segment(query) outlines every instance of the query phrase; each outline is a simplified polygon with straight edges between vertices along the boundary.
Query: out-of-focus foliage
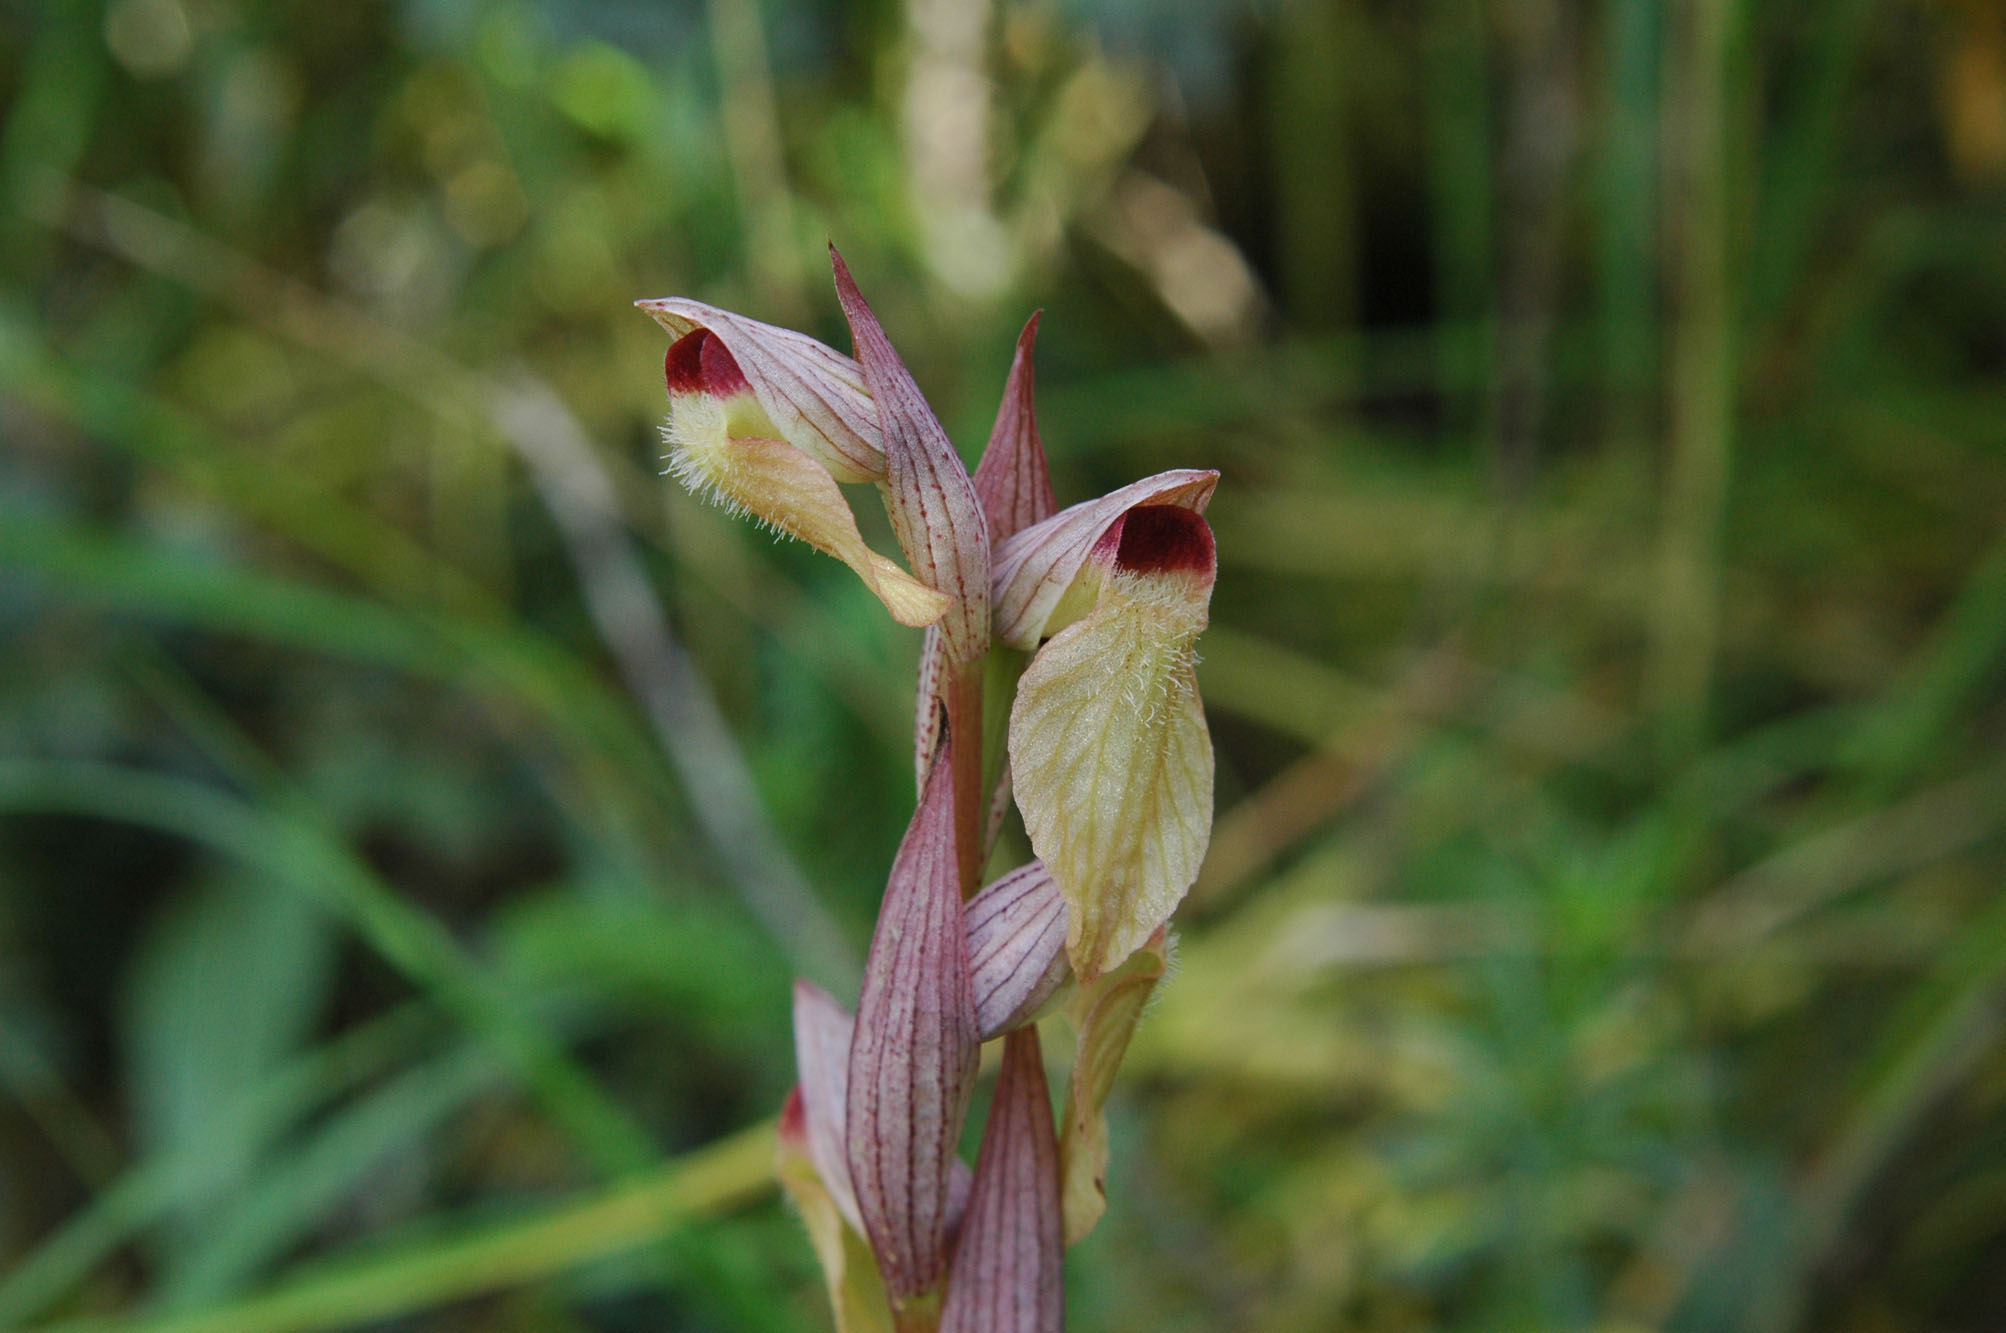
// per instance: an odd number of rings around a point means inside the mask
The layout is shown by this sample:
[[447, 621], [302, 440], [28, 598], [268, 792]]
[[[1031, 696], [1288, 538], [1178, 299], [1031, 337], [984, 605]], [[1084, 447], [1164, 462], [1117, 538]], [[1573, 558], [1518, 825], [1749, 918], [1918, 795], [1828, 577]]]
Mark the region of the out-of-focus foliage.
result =
[[1041, 413], [1064, 501], [1170, 465], [1217, 466], [1220, 580], [1200, 674], [1220, 754], [1220, 823], [1178, 957], [1117, 1089], [1109, 1217], [1068, 1265], [1078, 1329], [1991, 1329], [2006, 1323], [2006, 688], [2006, 23], [1991, 0], [1551, 0], [494, 4], [121, 0], [0, 6], [0, 1327], [109, 1315], [130, 1328], [815, 1328], [825, 1317], [806, 1237], [772, 1196], [764, 1125], [791, 1082], [786, 983], [797, 970], [847, 989], [911, 797], [908, 678], [917, 648], [838, 567], [703, 510], [656, 477], [663, 335], [628, 302], [678, 292], [834, 337], [822, 243], [837, 240], [965, 451], [983, 438], [1019, 320], [1042, 305]]

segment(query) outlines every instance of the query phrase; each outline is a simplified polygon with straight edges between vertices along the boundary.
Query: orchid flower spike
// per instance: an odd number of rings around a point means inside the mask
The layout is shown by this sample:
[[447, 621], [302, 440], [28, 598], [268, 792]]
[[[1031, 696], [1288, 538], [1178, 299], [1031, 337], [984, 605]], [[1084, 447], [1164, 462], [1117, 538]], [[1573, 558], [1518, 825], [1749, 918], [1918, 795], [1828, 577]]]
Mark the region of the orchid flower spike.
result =
[[1021, 678], [1009, 725], [1010, 764], [1016, 800], [1033, 848], [1067, 902], [1067, 952], [1082, 984], [1120, 965], [1167, 921], [1196, 878], [1210, 837], [1214, 758], [1195, 679], [1195, 642], [1206, 625], [1217, 562], [1211, 531], [1200, 512], [1210, 497], [1217, 473], [1167, 473], [1059, 514], [1016, 535], [999, 553], [995, 601], [1000, 638], [1026, 648], [1047, 637]]
[[664, 359], [669, 411], [664, 431], [670, 472], [692, 493], [759, 520], [842, 561], [853, 570], [899, 623], [915, 627], [933, 624], [947, 612], [952, 601], [866, 545], [838, 482], [882, 481], [888, 474], [878, 413], [856, 362], [811, 338], [688, 300], [671, 298], [637, 303], [678, 337]]

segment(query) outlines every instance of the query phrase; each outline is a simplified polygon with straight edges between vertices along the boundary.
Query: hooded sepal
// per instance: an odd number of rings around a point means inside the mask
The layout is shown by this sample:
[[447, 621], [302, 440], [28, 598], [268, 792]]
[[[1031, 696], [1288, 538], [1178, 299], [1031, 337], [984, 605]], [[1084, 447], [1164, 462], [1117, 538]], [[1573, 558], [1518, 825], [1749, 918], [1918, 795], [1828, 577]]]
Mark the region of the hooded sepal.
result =
[[892, 1333], [890, 1311], [874, 1259], [860, 1233], [845, 1220], [810, 1147], [807, 1111], [801, 1089], [797, 1087], [790, 1095], [780, 1119], [775, 1162], [776, 1177], [801, 1216], [822, 1270], [837, 1333]]
[[1090, 603], [1085, 615], [1059, 631], [1040, 649], [1021, 678], [1010, 721], [1009, 750], [1015, 797], [1034, 851], [1045, 864], [1069, 906], [1067, 945], [1074, 972], [1085, 983], [1117, 965], [1166, 922], [1197, 876], [1211, 833], [1214, 758], [1195, 677], [1195, 641], [1206, 624], [1216, 562], [1210, 529], [1195, 510], [1148, 504], [1127, 511], [1097, 540], [1078, 577]]
[[953, 664], [973, 661], [987, 651], [989, 636], [990, 555], [986, 525], [973, 482], [941, 426], [856, 285], [843, 259], [830, 247], [839, 301], [849, 322], [865, 384], [876, 405], [886, 458], [885, 500], [895, 534], [918, 579], [951, 598], [949, 609], [939, 621], [946, 655]]
[[1036, 1028], [1028, 1026], [1009, 1033], [975, 1172], [973, 1191], [954, 1256], [939, 1333], [1058, 1333], [1063, 1327], [1063, 1249], [1058, 1150]]
[[1132, 508], [1164, 504], [1203, 514], [1217, 485], [1217, 471], [1183, 469], [1165, 472], [1125, 486], [1101, 498], [1071, 506], [997, 544], [992, 571], [993, 630], [997, 638], [1011, 646], [1029, 651], [1083, 610], [1077, 596], [1069, 598], [1096, 545], [1106, 532]]
[[888, 1291], [896, 1304], [921, 1306], [934, 1297], [945, 1273], [950, 1235], [955, 1154], [980, 1054], [968, 963], [955, 843], [949, 739], [929, 777], [892, 869], [868, 959], [848, 1066], [847, 1153], [855, 1199]]
[[966, 903], [964, 910], [977, 1023], [985, 1042], [1032, 1021], [1072, 975], [1065, 951], [1067, 905], [1042, 862], [1032, 861], [992, 882]]
[[690, 491], [735, 513], [749, 514], [779, 532], [804, 541], [848, 565], [900, 623], [915, 627], [932, 624], [948, 609], [948, 599], [866, 545], [850, 507], [826, 463], [785, 439], [725, 341], [708, 328], [695, 328], [672, 345], [664, 360], [670, 412], [664, 431], [670, 472]]
[[806, 335], [684, 298], [658, 298], [635, 303], [680, 341], [699, 329], [711, 333], [734, 362], [776, 434], [822, 464], [840, 482], [882, 481], [886, 467], [877, 411], [855, 360]]
[[1116, 1075], [1150, 995], [1168, 968], [1168, 946], [1165, 931], [1159, 930], [1119, 968], [1082, 987], [1070, 1006], [1078, 1038], [1060, 1126], [1060, 1153], [1065, 1244], [1073, 1245], [1089, 1234], [1105, 1211], [1109, 1148], [1105, 1108]]

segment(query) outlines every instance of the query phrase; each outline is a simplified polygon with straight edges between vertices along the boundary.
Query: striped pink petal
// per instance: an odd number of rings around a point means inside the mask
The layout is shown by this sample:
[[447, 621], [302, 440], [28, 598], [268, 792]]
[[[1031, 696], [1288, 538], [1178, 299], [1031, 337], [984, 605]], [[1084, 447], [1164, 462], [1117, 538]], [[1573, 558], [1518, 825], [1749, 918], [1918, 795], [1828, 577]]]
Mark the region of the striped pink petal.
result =
[[977, 1020], [982, 1038], [987, 1041], [1031, 1020], [1071, 975], [1065, 952], [1067, 905], [1043, 863], [1035, 860], [992, 882], [966, 903], [964, 911]]
[[1028, 1026], [1009, 1034], [975, 1173], [974, 1187], [952, 1265], [940, 1333], [1057, 1333], [1063, 1326], [1063, 1248], [1058, 1151], [1036, 1029]]
[[990, 554], [986, 523], [972, 480], [940, 424], [854, 282], [845, 263], [831, 247], [838, 297], [849, 321], [866, 387], [876, 404], [886, 459], [885, 499], [894, 532], [917, 578], [952, 600], [939, 625], [946, 654], [953, 663], [970, 662], [986, 653], [989, 641]]
[[956, 1148], [978, 1064], [978, 1038], [968, 965], [953, 826], [949, 740], [929, 779], [893, 866], [870, 951], [848, 1066], [847, 1148], [852, 1190], [892, 1300], [906, 1305], [936, 1288], [944, 1276], [951, 1223], [951, 1190]]

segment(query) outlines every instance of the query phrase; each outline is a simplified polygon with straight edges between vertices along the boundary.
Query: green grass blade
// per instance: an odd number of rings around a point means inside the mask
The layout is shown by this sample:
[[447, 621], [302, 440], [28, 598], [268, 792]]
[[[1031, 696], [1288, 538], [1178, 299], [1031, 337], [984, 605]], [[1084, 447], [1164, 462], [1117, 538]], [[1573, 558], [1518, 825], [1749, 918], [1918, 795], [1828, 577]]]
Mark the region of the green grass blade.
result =
[[127, 1320], [95, 1320], [48, 1326], [46, 1333], [300, 1333], [306, 1330], [346, 1328], [416, 1312], [438, 1304], [537, 1281], [660, 1240], [676, 1226], [744, 1204], [770, 1189], [773, 1128], [763, 1123], [674, 1160], [630, 1182], [542, 1214], [430, 1241], [407, 1245], [302, 1276], [240, 1304], [212, 1311]]
[[[99, 1263], [186, 1198], [210, 1185], [213, 1159], [196, 1150], [180, 1150], [148, 1158], [102, 1190], [0, 1278], [0, 1327], [21, 1327], [75, 1287]], [[334, 1097], [407, 1057], [437, 1025], [424, 1002], [414, 1002], [355, 1028], [278, 1069], [225, 1113], [249, 1136], [265, 1140]]]
[[259, 809], [195, 782], [102, 764], [19, 760], [0, 763], [0, 810], [58, 811], [138, 824], [197, 841], [327, 902], [385, 959], [434, 996], [526, 1080], [555, 1121], [566, 1129], [600, 1171], [617, 1175], [634, 1169], [654, 1155], [646, 1135], [548, 1035], [520, 1012], [513, 998], [486, 975], [435, 918], [415, 907], [382, 882], [349, 849], [298, 818]]

